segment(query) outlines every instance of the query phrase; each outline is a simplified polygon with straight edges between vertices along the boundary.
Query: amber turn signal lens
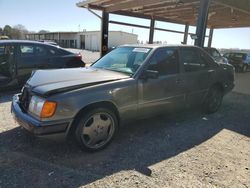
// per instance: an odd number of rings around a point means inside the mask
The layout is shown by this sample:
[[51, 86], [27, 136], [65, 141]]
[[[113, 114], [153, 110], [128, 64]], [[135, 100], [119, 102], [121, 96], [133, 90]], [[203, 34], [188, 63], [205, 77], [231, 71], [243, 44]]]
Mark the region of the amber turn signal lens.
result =
[[53, 116], [56, 110], [57, 104], [58, 103], [54, 102], [45, 101], [41, 112], [40, 115], [41, 118], [48, 118]]

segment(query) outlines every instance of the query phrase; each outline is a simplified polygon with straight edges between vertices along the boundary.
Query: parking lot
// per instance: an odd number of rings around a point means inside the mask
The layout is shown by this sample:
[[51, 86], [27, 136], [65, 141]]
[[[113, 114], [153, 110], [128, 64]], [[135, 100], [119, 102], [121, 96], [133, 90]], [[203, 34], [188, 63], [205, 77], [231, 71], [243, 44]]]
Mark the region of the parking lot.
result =
[[[116, 138], [108, 148], [96, 153], [89, 153], [81, 151], [75, 144], [69, 141], [38, 138], [32, 137], [15, 123], [11, 116], [10, 107], [12, 95], [19, 91], [10, 91], [0, 94], [0, 187], [79, 187], [83, 186], [90, 187], [250, 187], [250, 181], [250, 111], [250, 72], [244, 74], [236, 73], [236, 88], [225, 97], [221, 108], [216, 114], [205, 115], [199, 110], [191, 110], [176, 114], [171, 114], [134, 122], [124, 125]], [[99, 53], [81, 51], [85, 63], [91, 63], [98, 58]]]

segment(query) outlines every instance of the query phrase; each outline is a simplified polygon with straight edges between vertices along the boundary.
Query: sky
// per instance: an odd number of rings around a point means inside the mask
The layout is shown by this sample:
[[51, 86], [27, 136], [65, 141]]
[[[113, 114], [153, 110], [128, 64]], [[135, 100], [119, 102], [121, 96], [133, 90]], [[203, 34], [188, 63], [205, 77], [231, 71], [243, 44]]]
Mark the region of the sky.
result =
[[[87, 10], [82, 8], [78, 8], [75, 4], [81, 0], [44, 0], [40, 1], [36, 0], [0, 0], [0, 27], [7, 25], [13, 26], [18, 24], [22, 24], [30, 31], [38, 32], [39, 30], [60, 31], [83, 31], [85, 28], [87, 31], [100, 30], [101, 23], [99, 18], [94, 15]], [[213, 39], [212, 46], [218, 48], [231, 48], [250, 49], [250, 28], [245, 28], [215, 29]], [[149, 30], [133, 27], [129, 27], [121, 25], [109, 24], [109, 30], [122, 31], [137, 34], [139, 40], [145, 43], [148, 39], [149, 34]], [[183, 39], [183, 35], [169, 32], [155, 31], [154, 37], [154, 41], [161, 41], [170, 44], [180, 44]], [[149, 26], [149, 20], [114, 15], [110, 14], [110, 20], [132, 23]], [[184, 31], [184, 26], [180, 25], [161, 22], [156, 22], [156, 27], [180, 31]], [[188, 36], [188, 44], [194, 44], [193, 40]], [[195, 33], [195, 27], [190, 27], [189, 31]], [[207, 39], [204, 44], [207, 45]], [[207, 30], [208, 35], [209, 30]]]

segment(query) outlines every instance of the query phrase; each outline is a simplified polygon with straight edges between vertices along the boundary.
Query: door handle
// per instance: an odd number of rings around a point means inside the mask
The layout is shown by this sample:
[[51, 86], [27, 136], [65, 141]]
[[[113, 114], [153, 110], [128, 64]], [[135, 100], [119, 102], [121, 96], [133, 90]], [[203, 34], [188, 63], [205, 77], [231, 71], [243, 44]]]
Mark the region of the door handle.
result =
[[215, 72], [215, 70], [208, 70], [209, 73]]
[[4, 65], [8, 62], [2, 62], [1, 65]]
[[45, 68], [45, 66], [43, 65], [39, 65], [36, 67], [41, 68]]

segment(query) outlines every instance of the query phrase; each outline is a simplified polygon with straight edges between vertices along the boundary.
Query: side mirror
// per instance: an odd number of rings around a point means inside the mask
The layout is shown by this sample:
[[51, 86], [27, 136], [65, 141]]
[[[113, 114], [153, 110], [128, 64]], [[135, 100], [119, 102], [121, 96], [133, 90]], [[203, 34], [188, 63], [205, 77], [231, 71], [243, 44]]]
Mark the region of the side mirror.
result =
[[146, 70], [142, 73], [141, 78], [144, 79], [157, 79], [159, 75], [159, 72], [158, 71], [150, 70]]

